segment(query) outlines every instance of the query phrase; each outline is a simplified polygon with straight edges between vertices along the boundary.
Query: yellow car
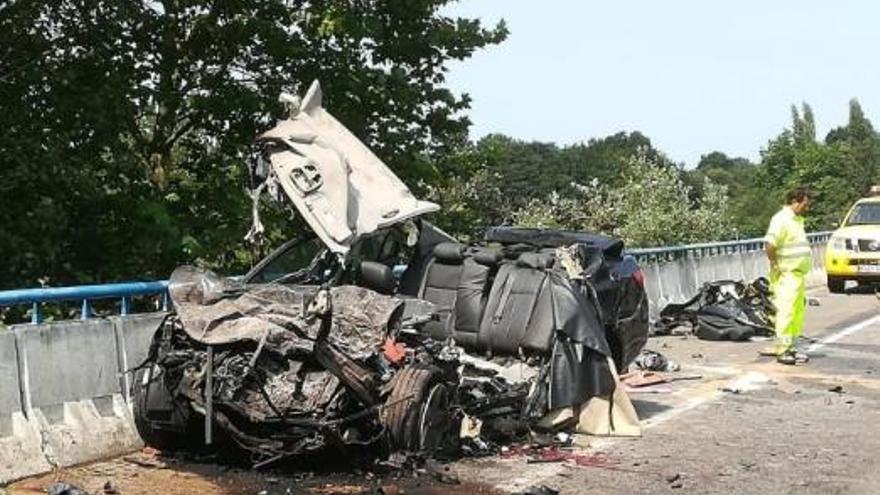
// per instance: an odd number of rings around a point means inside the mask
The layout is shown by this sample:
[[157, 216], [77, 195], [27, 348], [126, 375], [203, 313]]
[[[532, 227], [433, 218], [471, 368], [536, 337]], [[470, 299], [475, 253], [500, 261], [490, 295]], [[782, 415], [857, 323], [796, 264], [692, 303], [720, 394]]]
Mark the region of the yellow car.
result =
[[861, 283], [880, 283], [880, 197], [871, 197], [858, 200], [849, 211], [840, 227], [832, 235], [827, 245], [824, 262], [827, 275], [827, 286], [831, 293], [843, 293], [846, 281], [853, 280]]

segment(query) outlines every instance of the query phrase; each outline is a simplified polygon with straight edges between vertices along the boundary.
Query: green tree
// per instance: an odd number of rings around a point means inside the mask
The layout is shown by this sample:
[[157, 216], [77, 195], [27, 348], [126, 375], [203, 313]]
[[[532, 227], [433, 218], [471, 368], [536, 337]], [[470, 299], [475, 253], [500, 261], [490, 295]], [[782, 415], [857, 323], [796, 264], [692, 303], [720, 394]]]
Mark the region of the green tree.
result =
[[598, 232], [621, 238], [631, 246], [651, 246], [670, 245], [722, 239], [730, 235], [731, 229], [726, 188], [706, 180], [702, 201], [691, 201], [691, 192], [677, 169], [660, 164], [644, 155], [637, 155], [622, 163], [619, 185], [594, 180], [587, 184], [576, 186], [576, 195], [562, 196], [555, 192], [543, 197], [532, 199], [529, 204], [514, 214], [515, 223], [528, 226], [557, 227]]
[[849, 118], [846, 125], [829, 131], [825, 141], [827, 145], [837, 150], [838, 154], [842, 156], [840, 172], [847, 182], [854, 186], [854, 195], [862, 196], [867, 194], [871, 186], [877, 184], [880, 179], [880, 137], [864, 113], [857, 99], [852, 99], [849, 104]]
[[[199, 259], [219, 269], [240, 270], [252, 259], [240, 241], [249, 221], [248, 177], [241, 162], [254, 136], [283, 112], [276, 99], [281, 90], [303, 90], [314, 78], [323, 81], [326, 106], [406, 179], [435, 177], [434, 161], [465, 143], [469, 122], [462, 112], [469, 106], [469, 97], [453, 95], [444, 85], [448, 61], [468, 58], [477, 49], [501, 42], [508, 33], [503, 23], [486, 29], [478, 20], [447, 17], [439, 11], [449, 0], [325, 1], [244, 0], [236, 3], [177, 0], [114, 2], [107, 0], [65, 0], [41, 3], [19, 0], [0, 7], [0, 168], [3, 172], [0, 218], [5, 231], [0, 241], [0, 287], [33, 285], [38, 277], [48, 277], [52, 284], [166, 276], [176, 263]], [[274, 240], [292, 235], [290, 229], [270, 232]]]
[[[846, 126], [831, 130], [823, 143], [816, 140], [814, 118], [809, 106], [803, 104], [803, 117], [794, 106], [792, 110], [792, 126], [770, 142], [763, 152], [758, 177], [760, 187], [755, 190], [764, 197], [774, 197], [780, 205], [786, 191], [800, 185], [809, 187], [814, 193], [813, 209], [807, 219], [809, 229], [827, 229], [842, 217], [853, 201], [866, 194], [869, 188], [878, 178], [878, 165], [880, 161], [880, 139], [856, 100], [851, 100], [849, 120]], [[772, 212], [762, 208], [763, 213], [754, 216], [755, 223], [766, 225]]]

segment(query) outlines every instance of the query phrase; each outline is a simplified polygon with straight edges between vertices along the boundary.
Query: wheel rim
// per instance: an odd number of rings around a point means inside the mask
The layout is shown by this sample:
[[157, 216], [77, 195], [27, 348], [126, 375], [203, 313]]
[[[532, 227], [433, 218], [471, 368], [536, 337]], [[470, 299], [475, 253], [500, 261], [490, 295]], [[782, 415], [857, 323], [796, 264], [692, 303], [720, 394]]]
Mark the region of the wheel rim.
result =
[[448, 392], [446, 386], [442, 384], [437, 384], [432, 387], [429, 392], [421, 412], [419, 424], [419, 446], [422, 451], [430, 452], [436, 450], [442, 441], [447, 429], [449, 420], [448, 415]]

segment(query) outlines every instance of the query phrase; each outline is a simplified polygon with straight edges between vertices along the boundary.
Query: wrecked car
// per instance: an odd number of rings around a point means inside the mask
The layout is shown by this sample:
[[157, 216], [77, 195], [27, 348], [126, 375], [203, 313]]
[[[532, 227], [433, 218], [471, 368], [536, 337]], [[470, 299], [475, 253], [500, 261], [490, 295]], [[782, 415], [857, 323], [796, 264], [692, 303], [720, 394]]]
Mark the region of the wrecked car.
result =
[[[509, 227], [490, 227], [478, 242], [461, 243], [424, 219], [439, 206], [416, 199], [407, 187], [363, 144], [322, 108], [320, 86], [315, 82], [302, 100], [287, 97], [291, 116], [258, 138], [253, 170], [262, 178], [255, 195], [268, 194], [292, 206], [311, 228], [275, 250], [239, 280], [232, 281], [193, 267], [181, 267], [171, 276], [169, 288], [173, 309], [155, 336], [148, 360], [135, 373], [135, 422], [146, 442], [160, 448], [192, 448], [195, 444], [230, 445], [248, 454], [253, 466], [267, 465], [299, 454], [327, 449], [364, 450], [383, 457], [397, 452], [431, 455], [442, 450], [483, 449], [533, 430], [571, 430], [600, 434], [639, 434], [637, 416], [616, 379], [645, 345], [648, 332], [648, 309], [641, 270], [619, 240], [588, 233]], [[253, 239], [262, 231], [255, 198]]]
[[669, 303], [660, 312], [660, 318], [654, 329], [654, 335], [693, 334], [702, 340], [717, 341], [747, 341], [754, 337], [771, 337], [775, 335], [772, 322], [776, 310], [771, 301], [770, 284], [766, 278], [760, 277], [750, 283], [731, 280], [722, 280], [705, 283], [699, 291], [690, 299], [681, 303]]

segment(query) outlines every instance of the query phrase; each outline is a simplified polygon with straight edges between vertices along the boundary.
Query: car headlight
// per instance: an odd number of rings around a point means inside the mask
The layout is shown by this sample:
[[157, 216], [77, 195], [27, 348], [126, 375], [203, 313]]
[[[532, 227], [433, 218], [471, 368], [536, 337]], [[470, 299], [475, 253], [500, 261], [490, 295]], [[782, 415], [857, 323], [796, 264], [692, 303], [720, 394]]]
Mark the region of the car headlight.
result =
[[832, 250], [841, 251], [853, 251], [853, 243], [851, 239], [844, 238], [840, 237], [832, 237], [830, 240], [830, 246]]

